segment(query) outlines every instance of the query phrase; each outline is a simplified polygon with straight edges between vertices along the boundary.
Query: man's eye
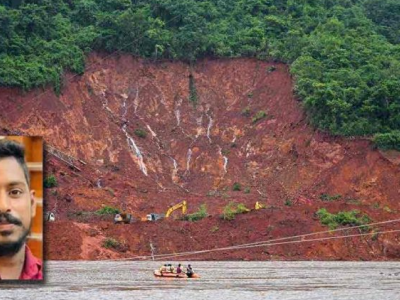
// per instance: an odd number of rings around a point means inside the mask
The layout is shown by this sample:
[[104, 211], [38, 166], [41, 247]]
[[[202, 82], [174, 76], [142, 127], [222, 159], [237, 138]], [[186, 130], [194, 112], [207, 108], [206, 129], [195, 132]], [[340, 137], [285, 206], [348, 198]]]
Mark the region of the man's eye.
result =
[[22, 194], [22, 191], [20, 190], [11, 190], [10, 193], [11, 196], [18, 196]]

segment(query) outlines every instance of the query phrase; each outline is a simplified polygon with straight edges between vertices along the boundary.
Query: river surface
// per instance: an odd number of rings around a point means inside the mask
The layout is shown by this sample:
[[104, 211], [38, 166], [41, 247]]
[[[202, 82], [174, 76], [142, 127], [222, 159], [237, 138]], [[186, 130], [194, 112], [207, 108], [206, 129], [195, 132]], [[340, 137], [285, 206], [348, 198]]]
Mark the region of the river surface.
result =
[[400, 263], [396, 262], [192, 262], [193, 269], [202, 277], [195, 279], [173, 279], [155, 278], [151, 272], [161, 264], [157, 262], [133, 262], [77, 261], [73, 262], [51, 261], [46, 264], [46, 281], [44, 285], [32, 284], [19, 286], [9, 283], [0, 285], [0, 300], [20, 299], [51, 300], [66, 299], [70, 300], [91, 299], [95, 300], [110, 299], [179, 299], [202, 300], [208, 299], [219, 300], [241, 299], [242, 300], [253, 299], [323, 300], [327, 299], [338, 300], [342, 299], [353, 300], [400, 300]]

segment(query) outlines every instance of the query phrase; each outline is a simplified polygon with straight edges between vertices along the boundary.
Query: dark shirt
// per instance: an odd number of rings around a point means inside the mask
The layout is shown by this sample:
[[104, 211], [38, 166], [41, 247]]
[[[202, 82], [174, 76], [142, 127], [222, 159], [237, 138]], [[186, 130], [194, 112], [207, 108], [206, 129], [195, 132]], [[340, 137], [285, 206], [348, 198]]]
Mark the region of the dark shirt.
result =
[[[37, 259], [32, 253], [28, 246], [26, 246], [25, 249], [25, 259], [24, 264], [19, 280], [41, 280], [43, 279], [42, 268], [43, 265], [41, 260]], [[0, 279], [1, 281], [1, 277], [0, 275]]]

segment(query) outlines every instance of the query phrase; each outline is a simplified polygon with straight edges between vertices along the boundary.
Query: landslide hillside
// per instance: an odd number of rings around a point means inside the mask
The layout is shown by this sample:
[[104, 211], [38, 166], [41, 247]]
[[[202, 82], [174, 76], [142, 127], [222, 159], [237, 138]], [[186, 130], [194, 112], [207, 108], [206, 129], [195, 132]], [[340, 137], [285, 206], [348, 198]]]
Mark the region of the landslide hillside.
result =
[[[127, 55], [111, 56], [94, 52], [89, 56], [85, 73], [80, 76], [68, 74], [60, 96], [38, 89], [27, 92], [14, 88], [0, 88], [1, 118], [1, 134], [26, 134], [43, 136], [46, 142], [46, 178], [55, 178], [57, 185], [46, 189], [45, 210], [56, 213], [56, 221], [45, 223], [45, 245], [47, 259], [99, 259], [131, 257], [150, 254], [150, 242], [156, 249], [156, 254], [201, 250], [269, 240], [326, 230], [317, 212], [324, 208], [330, 213], [358, 211], [357, 217], [374, 222], [396, 219], [400, 216], [399, 157], [396, 151], [381, 152], [367, 139], [335, 137], [314, 129], [309, 123], [300, 103], [293, 95], [293, 82], [286, 64], [248, 59], [203, 59], [194, 64], [165, 61], [152, 62]], [[360, 237], [279, 245], [210, 253], [190, 257], [190, 259], [317, 259], [372, 260], [399, 259], [399, 233], [383, 234], [377, 233]], [[154, 222], [136, 222], [124, 225], [112, 223], [113, 215], [100, 215], [95, 213], [106, 206], [131, 212], [136, 218], [151, 213], [165, 213], [169, 206], [184, 200], [188, 201], [188, 213], [195, 213], [201, 204], [206, 204], [209, 217], [196, 222], [178, 220], [180, 211], [173, 212], [171, 219]], [[252, 208], [257, 200], [266, 205], [265, 209], [237, 215], [233, 220], [221, 220], [224, 207], [233, 202]], [[367, 232], [396, 229], [395, 223], [368, 228]], [[345, 234], [360, 234], [359, 230], [351, 228]]]

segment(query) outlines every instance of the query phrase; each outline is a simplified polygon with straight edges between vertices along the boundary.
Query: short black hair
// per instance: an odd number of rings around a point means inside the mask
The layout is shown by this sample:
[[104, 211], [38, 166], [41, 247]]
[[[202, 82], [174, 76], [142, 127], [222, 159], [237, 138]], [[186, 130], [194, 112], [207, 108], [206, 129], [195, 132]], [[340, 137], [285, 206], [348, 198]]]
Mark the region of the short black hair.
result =
[[3, 139], [5, 140], [0, 140], [0, 160], [4, 158], [12, 157], [16, 159], [20, 166], [22, 167], [28, 186], [30, 186], [30, 182], [29, 171], [27, 165], [25, 161], [25, 149], [23, 145], [19, 143], [9, 140]]

